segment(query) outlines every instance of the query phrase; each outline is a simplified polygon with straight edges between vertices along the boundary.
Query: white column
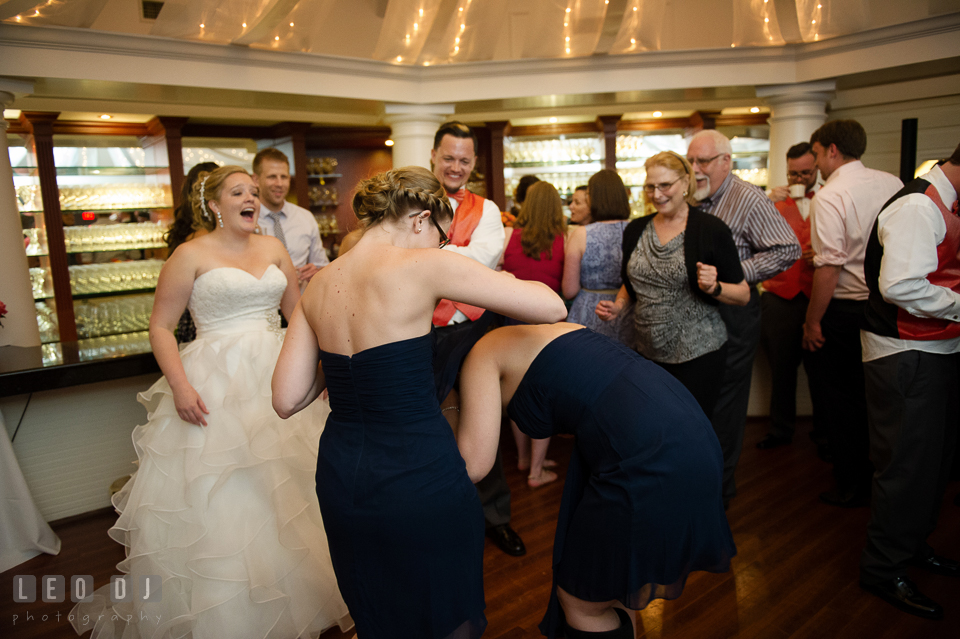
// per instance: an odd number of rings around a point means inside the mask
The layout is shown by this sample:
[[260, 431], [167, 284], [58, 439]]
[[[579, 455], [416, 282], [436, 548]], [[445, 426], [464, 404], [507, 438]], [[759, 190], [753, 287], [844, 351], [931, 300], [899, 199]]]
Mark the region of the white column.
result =
[[826, 103], [835, 96], [835, 80], [796, 84], [763, 86], [757, 88], [757, 96], [764, 99], [771, 108], [770, 127], [770, 150], [768, 162], [768, 187], [787, 185], [786, 153], [790, 147], [800, 142], [809, 141], [810, 135], [826, 121]]
[[[0, 346], [37, 346], [41, 343], [38, 327], [27, 258], [25, 250], [8, 149], [7, 124], [0, 116], [0, 299], [7, 307], [7, 316], [2, 321], [3, 326], [0, 330]], [[33, 84], [0, 79], [0, 112], [12, 104], [16, 93], [29, 93], [33, 91]]]
[[385, 120], [392, 130], [391, 138], [394, 142], [392, 149], [393, 166], [398, 167], [414, 165], [430, 168], [430, 155], [435, 134], [440, 125], [454, 113], [454, 106], [450, 104], [417, 105], [411, 104], [386, 104], [385, 109]]

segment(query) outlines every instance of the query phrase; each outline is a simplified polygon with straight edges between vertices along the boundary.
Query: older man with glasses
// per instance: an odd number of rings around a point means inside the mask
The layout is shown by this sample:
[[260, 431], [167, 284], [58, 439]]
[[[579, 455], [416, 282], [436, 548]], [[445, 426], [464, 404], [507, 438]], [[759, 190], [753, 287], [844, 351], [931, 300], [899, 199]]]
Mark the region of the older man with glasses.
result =
[[688, 147], [687, 158], [693, 167], [697, 183], [694, 195], [700, 209], [719, 217], [731, 229], [746, 279], [751, 288], [750, 302], [745, 306], [722, 305], [720, 309], [728, 334], [726, 368], [721, 385], [720, 396], [710, 417], [724, 455], [723, 498], [726, 506], [736, 493], [734, 474], [742, 447], [750, 391], [753, 362], [758, 345], [761, 329], [759, 296], [756, 284], [790, 268], [801, 256], [801, 249], [795, 233], [762, 190], [732, 175], [732, 151], [729, 138], [714, 130], [705, 130], [693, 136]]

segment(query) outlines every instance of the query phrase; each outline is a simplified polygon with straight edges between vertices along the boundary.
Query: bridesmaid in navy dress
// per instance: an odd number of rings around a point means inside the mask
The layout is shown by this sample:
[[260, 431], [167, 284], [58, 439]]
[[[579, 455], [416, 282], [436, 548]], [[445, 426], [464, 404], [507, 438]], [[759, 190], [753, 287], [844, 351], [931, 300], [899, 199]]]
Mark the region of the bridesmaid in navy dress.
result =
[[632, 613], [657, 598], [678, 598], [691, 571], [725, 572], [736, 551], [721, 501], [722, 454], [709, 420], [686, 388], [662, 369], [620, 343], [575, 324], [560, 323], [554, 325], [504, 327], [491, 332], [475, 345], [461, 371], [461, 412], [456, 436], [470, 476], [483, 476], [496, 455], [502, 406], [525, 434], [538, 438], [564, 433], [575, 435], [576, 446], [569, 464], [554, 545], [552, 595], [541, 629], [545, 636], [625, 638], [635, 636]]
[[441, 250], [453, 215], [441, 183], [426, 168], [406, 167], [375, 176], [360, 184], [352, 205], [365, 231], [355, 247], [314, 276], [293, 314], [273, 380], [273, 404], [283, 418], [309, 405], [327, 386], [332, 410], [320, 441], [317, 468], [317, 492], [339, 587], [355, 621], [359, 639], [478, 637], [485, 627], [482, 569], [484, 525], [480, 503], [450, 428], [440, 411], [433, 375], [432, 313], [441, 298], [472, 304], [528, 322], [555, 322], [566, 316], [562, 300], [545, 285], [515, 279], [455, 253]]

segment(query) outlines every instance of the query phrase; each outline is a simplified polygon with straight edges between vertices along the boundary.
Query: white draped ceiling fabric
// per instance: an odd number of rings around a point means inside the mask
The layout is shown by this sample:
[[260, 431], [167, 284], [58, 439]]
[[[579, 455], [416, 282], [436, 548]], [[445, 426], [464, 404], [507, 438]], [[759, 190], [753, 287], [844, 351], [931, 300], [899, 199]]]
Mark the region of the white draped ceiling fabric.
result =
[[[373, 59], [405, 65], [445, 65], [474, 61], [567, 58], [661, 50], [668, 0], [163, 0], [163, 7], [154, 21], [140, 16], [140, 2], [129, 0], [0, 0], [0, 19], [9, 23], [94, 29], [276, 50]], [[811, 42], [855, 32], [869, 25], [869, 0], [716, 0], [727, 3], [732, 16], [731, 47], [777, 46], [793, 42]], [[672, 24], [698, 16], [675, 15], [683, 3], [670, 2]], [[695, 42], [685, 42], [682, 48], [697, 49]]]

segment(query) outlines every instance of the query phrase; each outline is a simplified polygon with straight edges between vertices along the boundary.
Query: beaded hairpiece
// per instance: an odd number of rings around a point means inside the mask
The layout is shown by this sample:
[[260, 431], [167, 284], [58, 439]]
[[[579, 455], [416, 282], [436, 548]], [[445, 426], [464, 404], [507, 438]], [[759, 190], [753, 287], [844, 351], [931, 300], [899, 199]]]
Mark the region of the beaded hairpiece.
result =
[[204, 218], [212, 220], [212, 217], [205, 204], [205, 196], [204, 192], [205, 188], [205, 183], [208, 175], [202, 179], [200, 186], [200, 200], [202, 213]]

